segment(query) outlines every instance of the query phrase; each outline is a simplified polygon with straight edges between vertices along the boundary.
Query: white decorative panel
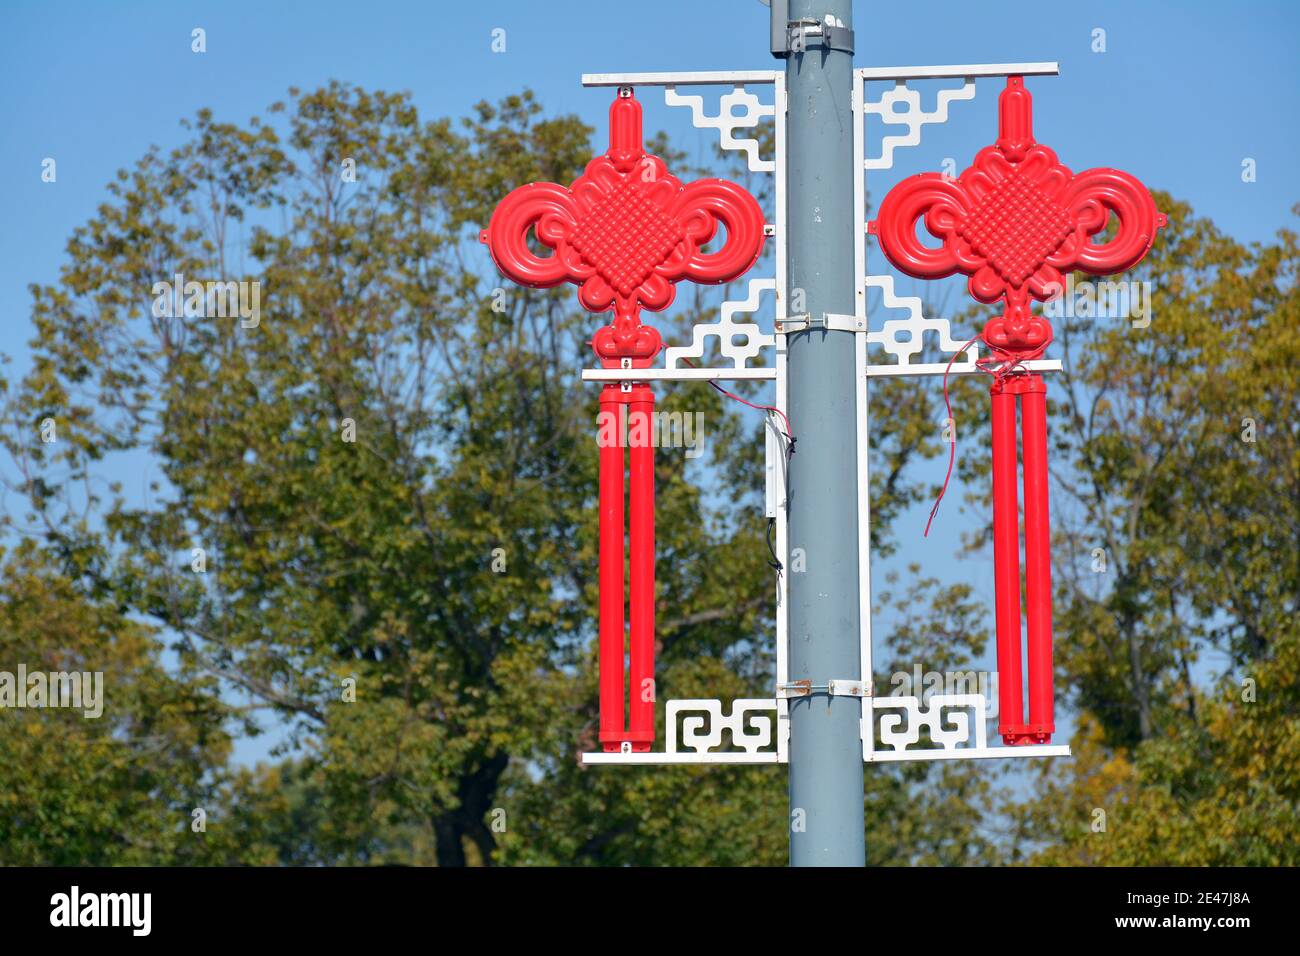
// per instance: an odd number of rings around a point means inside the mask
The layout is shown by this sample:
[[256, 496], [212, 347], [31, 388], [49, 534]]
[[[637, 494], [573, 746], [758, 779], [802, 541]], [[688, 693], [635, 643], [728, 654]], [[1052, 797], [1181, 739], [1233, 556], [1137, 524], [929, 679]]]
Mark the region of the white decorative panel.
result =
[[921, 94], [907, 86], [905, 81], [900, 80], [878, 100], [864, 102], [862, 112], [879, 116], [883, 125], [907, 125], [908, 132], [884, 136], [881, 140], [881, 154], [876, 157], [865, 157], [865, 170], [879, 170], [892, 168], [895, 148], [920, 145], [923, 125], [946, 123], [950, 102], [974, 99], [976, 91], [974, 80], [967, 79], [961, 88], [938, 90], [936, 109], [928, 112], [921, 108]]
[[962, 745], [983, 749], [986, 745], [986, 702], [983, 694], [934, 694], [924, 700], [914, 696], [905, 696], [872, 698], [874, 709], [879, 712], [880, 736], [882, 749], [901, 751], [920, 741], [922, 729], [928, 729], [930, 739], [942, 749], [952, 750]]
[[777, 703], [776, 699], [737, 699], [733, 701], [731, 715], [724, 714], [722, 703], [716, 699], [683, 699], [667, 701], [665, 713], [666, 739], [665, 753], [679, 753], [677, 718], [681, 715], [680, 751], [703, 753], [723, 746], [723, 731], [730, 731], [733, 747], [751, 754], [776, 746], [774, 732]]
[[[912, 358], [923, 351], [926, 332], [937, 336], [937, 348], [948, 358], [961, 349], [965, 342], [954, 339], [948, 319], [929, 318], [924, 315], [924, 306], [920, 296], [895, 296], [893, 276], [889, 275], [867, 275], [862, 278], [864, 289], [876, 288], [881, 291], [883, 308], [893, 310], [907, 310], [906, 318], [886, 319], [879, 330], [868, 332], [867, 343], [879, 346], [894, 357], [898, 366], [904, 368], [913, 365]], [[953, 362], [953, 372], [973, 371], [978, 354], [978, 342], [968, 348], [963, 359]]]
[[[746, 153], [749, 170], [756, 172], [776, 172], [776, 160], [763, 160], [759, 154], [759, 142], [754, 138], [736, 138], [736, 129], [754, 129], [765, 119], [775, 117], [775, 105], [763, 105], [758, 97], [739, 86], [720, 97], [720, 112], [714, 116], [706, 114], [703, 96], [679, 94], [674, 86], [666, 86], [665, 101], [668, 106], [687, 106], [691, 109], [693, 125], [699, 128], [711, 128], [719, 130], [721, 147], [726, 150], [738, 150]], [[737, 107], [743, 112], [737, 114]]]
[[761, 295], [765, 292], [775, 293], [776, 282], [774, 278], [750, 279], [745, 300], [723, 302], [719, 321], [694, 324], [692, 343], [688, 346], [676, 346], [665, 349], [665, 369], [679, 368], [678, 362], [681, 358], [704, 359], [706, 337], [717, 337], [719, 352], [733, 363], [734, 368], [743, 368], [764, 349], [775, 346], [775, 335], [762, 332], [757, 324], [750, 322], [736, 323], [733, 317], [738, 313], [752, 314], [759, 309]]
[[[776, 574], [776, 687], [788, 688], [792, 679], [832, 688], [847, 684], [869, 688], [861, 700], [862, 757], [869, 762], [1069, 756], [1069, 746], [987, 746], [987, 702], [982, 694], [935, 695], [928, 697], [870, 697], [872, 675], [870, 565], [870, 526], [867, 379], [874, 375], [943, 375], [953, 355], [952, 373], [975, 373], [978, 354], [974, 344], [963, 355], [947, 319], [927, 317], [920, 297], [896, 295], [892, 275], [866, 275], [866, 171], [892, 168], [897, 148], [920, 145], [924, 127], [948, 121], [950, 104], [975, 97], [975, 77], [1056, 74], [1054, 62], [855, 69], [853, 91], [855, 180], [852, 185], [856, 227], [854, 254], [857, 280], [855, 315], [801, 316], [853, 332], [858, 386], [855, 397], [858, 491], [856, 504], [860, 569], [859, 674], [788, 674], [788, 575]], [[787, 411], [786, 334], [765, 333], [752, 317], [761, 307], [763, 293], [775, 293], [775, 320], [788, 321], [786, 287], [785, 135], [787, 102], [783, 71], [712, 71], [688, 73], [625, 73], [584, 75], [586, 86], [663, 86], [666, 105], [689, 107], [695, 127], [718, 130], [721, 148], [744, 153], [751, 172], [772, 174], [773, 277], [749, 279], [744, 299], [724, 301], [717, 321], [695, 324], [690, 343], [665, 348], [663, 368], [636, 369], [631, 375], [638, 381], [774, 380], [776, 408]], [[775, 764], [788, 762], [789, 707], [807, 705], [801, 699], [741, 698], [728, 705], [718, 699], [678, 699], [665, 702], [665, 748], [658, 752], [591, 752], [580, 755], [585, 765]], [[787, 456], [768, 417], [766, 512], [773, 521], [775, 550], [784, 560], [788, 545], [785, 468]], [[932, 111], [922, 108], [922, 95], [906, 82], [933, 79], [962, 80], [962, 87], [938, 90]], [[730, 88], [730, 93], [709, 92], [719, 108], [711, 115], [704, 96], [678, 94], [678, 84]], [[772, 121], [776, 152], [771, 160], [762, 159], [754, 130]], [[626, 381], [630, 373], [617, 369], [585, 369], [581, 376], [588, 381]], [[876, 117], [882, 129], [878, 155], [867, 155], [867, 114]], [[873, 329], [866, 300], [869, 289], [881, 290], [875, 308], [894, 311]], [[878, 99], [867, 101], [866, 82], [894, 82]], [[773, 105], [766, 105], [744, 85], [773, 87]], [[929, 345], [941, 355], [941, 363], [916, 362]], [[1037, 360], [1025, 366], [1034, 370], [1059, 369], [1059, 361]], [[889, 364], [868, 365], [868, 349], [873, 347]], [[764, 367], [749, 365], [766, 349], [774, 360]], [[696, 360], [696, 367], [683, 367], [686, 359]]]

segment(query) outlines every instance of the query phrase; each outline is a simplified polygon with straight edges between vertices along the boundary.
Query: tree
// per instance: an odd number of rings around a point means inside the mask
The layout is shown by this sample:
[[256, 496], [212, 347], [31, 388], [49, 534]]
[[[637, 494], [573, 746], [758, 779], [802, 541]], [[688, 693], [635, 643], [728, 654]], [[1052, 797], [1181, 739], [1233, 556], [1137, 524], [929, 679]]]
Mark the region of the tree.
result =
[[[239, 128], [200, 112], [186, 144], [166, 155], [154, 150], [110, 186], [111, 200], [69, 242], [69, 261], [57, 285], [33, 288], [34, 368], [10, 399], [8, 444], [47, 551], [125, 613], [149, 622], [178, 651], [181, 678], [210, 696], [218, 685], [291, 724], [295, 761], [234, 775], [226, 792], [230, 819], [257, 836], [251, 858], [301, 862], [425, 861], [430, 844], [439, 862], [775, 862], [785, 856], [784, 778], [771, 768], [605, 773], [579, 770], [574, 752], [595, 745], [595, 392], [573, 381], [593, 323], [562, 293], [497, 288], [476, 239], [494, 204], [513, 186], [536, 179], [571, 181], [590, 154], [589, 130], [573, 118], [544, 119], [530, 93], [480, 106], [469, 120], [420, 122], [406, 97], [330, 84]], [[770, 694], [771, 587], [759, 500], [762, 422], [707, 389], [666, 388], [660, 407], [706, 415], [710, 455], [697, 464], [661, 449], [656, 462], [659, 555], [659, 696]], [[889, 552], [889, 519], [921, 492], [900, 479], [908, 461], [939, 449], [915, 384], [882, 384], [899, 413], [877, 434], [876, 547]], [[174, 277], [249, 283], [261, 311], [246, 321], [172, 308], [154, 284]], [[162, 473], [144, 502], [96, 483], [105, 459], [153, 460]], [[879, 812], [912, 813], [927, 769], [877, 776]], [[713, 306], [697, 289], [669, 336]], [[32, 424], [55, 419], [61, 440], [38, 442]], [[685, 159], [661, 139], [653, 148], [680, 169]]]
[[1044, 776], [1042, 797], [1021, 809], [1027, 846], [1036, 862], [1216, 865], [1296, 863], [1294, 827], [1300, 816], [1300, 778], [1296, 774], [1300, 710], [1297, 658], [1300, 648], [1300, 438], [1295, 370], [1300, 359], [1296, 234], [1284, 229], [1274, 245], [1242, 246], [1194, 215], [1188, 205], [1160, 196], [1171, 222], [1138, 274], [1154, 288], [1149, 326], [1085, 316], [1063, 324], [1062, 344], [1067, 366], [1052, 409], [1058, 494], [1056, 557], [1059, 666], [1081, 718], [1074, 763], [1059, 763]]
[[222, 837], [195, 834], [193, 811], [223, 805], [221, 770], [232, 744], [223, 726], [228, 713], [203, 682], [180, 682], [166, 673], [148, 628], [121, 615], [112, 600], [91, 598], [30, 540], [8, 551], [0, 550], [0, 659], [16, 691], [20, 665], [29, 674], [82, 675], [79, 699], [73, 684], [57, 679], [68, 695], [55, 691], [53, 678], [20, 689], [46, 688], [21, 710], [12, 699], [0, 711], [0, 863], [7, 865], [134, 865], [205, 862], [218, 852]]

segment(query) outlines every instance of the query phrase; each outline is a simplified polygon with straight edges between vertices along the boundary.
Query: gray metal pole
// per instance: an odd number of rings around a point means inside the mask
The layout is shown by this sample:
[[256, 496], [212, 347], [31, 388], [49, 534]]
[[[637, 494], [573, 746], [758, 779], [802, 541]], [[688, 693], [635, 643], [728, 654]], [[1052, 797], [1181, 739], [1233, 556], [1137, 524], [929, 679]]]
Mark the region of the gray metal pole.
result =
[[[789, 672], [791, 681], [807, 679], [814, 685], [860, 677], [856, 503], [854, 340], [850, 331], [809, 330], [788, 339], [788, 404], [797, 443], [789, 468]], [[817, 324], [825, 313], [851, 315], [854, 311], [854, 240], [853, 171], [852, 52], [830, 48], [825, 39], [809, 35], [804, 52], [792, 52], [786, 61], [788, 101], [787, 133], [788, 315], [806, 311]], [[857, 699], [814, 691], [811, 696], [791, 699], [789, 756], [791, 825], [790, 865], [865, 866], [864, 778]], [[852, 0], [789, 0], [790, 19], [837, 23], [852, 30]]]

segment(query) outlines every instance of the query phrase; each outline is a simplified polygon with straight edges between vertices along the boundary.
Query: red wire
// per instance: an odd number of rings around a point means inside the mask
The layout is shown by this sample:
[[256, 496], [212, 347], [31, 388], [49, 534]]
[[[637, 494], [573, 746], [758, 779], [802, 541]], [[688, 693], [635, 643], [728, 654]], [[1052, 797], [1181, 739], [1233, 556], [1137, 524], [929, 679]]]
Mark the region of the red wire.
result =
[[[995, 371], [988, 369], [986, 365], [1000, 360], [991, 356], [976, 360], [976, 367], [1000, 381], [1025, 362], [1036, 358], [1047, 347], [1045, 343], [1037, 349], [1003, 365]], [[792, 424], [787, 415], [775, 406], [754, 403], [724, 388], [714, 381], [709, 381], [709, 385], [727, 397], [756, 410], [761, 410], [780, 416], [785, 425], [787, 436], [793, 445], [795, 439]], [[923, 536], [927, 537], [949, 485], [955, 463], [956, 445], [955, 428], [950, 445], [950, 456], [943, 484], [929, 515]], [[957, 357], [965, 353], [982, 336], [978, 333], [954, 353], [945, 369], [943, 384], [943, 394], [947, 420], [955, 426], [952, 415], [948, 383], [950, 371]], [[691, 368], [698, 368], [688, 357], [682, 358]]]
[[[751, 402], [736, 394], [727, 390], [714, 381], [709, 381], [709, 385], [722, 394], [753, 409], [766, 411], [780, 416], [785, 425], [786, 434], [793, 446], [795, 440], [793, 428], [787, 415], [775, 406], [758, 404]], [[688, 357], [682, 357], [684, 361], [693, 368], [699, 368]]]
[[[964, 353], [981, 335], [977, 334], [952, 356], [944, 372], [943, 393], [948, 422], [954, 425], [948, 466], [943, 485], [929, 515], [923, 537], [928, 537], [929, 530], [947, 490], [955, 461], [956, 441], [955, 421], [953, 421], [948, 388], [948, 376], [956, 357]], [[1016, 359], [1003, 365], [994, 372], [985, 366], [991, 362], [1002, 361], [991, 356], [976, 360], [976, 367], [981, 371], [988, 373], [1000, 382], [1024, 362], [1038, 357], [1046, 347], [1046, 342], [1033, 351], [1020, 356]]]
[[948, 423], [954, 426], [950, 446], [950, 457], [942, 487], [929, 515], [923, 537], [928, 537], [929, 530], [947, 490], [955, 461], [956, 439], [955, 422], [953, 421], [948, 388], [948, 379], [951, 368], [957, 356], [963, 354], [981, 336], [977, 334], [971, 339], [959, 350], [953, 354], [945, 370], [943, 382], [943, 394]]

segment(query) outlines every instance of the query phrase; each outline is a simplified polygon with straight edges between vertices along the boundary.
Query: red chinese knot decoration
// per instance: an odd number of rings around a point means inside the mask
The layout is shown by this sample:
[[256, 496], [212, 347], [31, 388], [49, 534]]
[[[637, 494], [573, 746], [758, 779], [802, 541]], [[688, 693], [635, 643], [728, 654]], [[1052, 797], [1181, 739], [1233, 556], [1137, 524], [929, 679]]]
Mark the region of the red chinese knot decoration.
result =
[[[1157, 229], [1166, 223], [1146, 188], [1127, 172], [1101, 167], [1073, 175], [1047, 146], [1035, 142], [1032, 129], [1032, 99], [1020, 76], [1011, 76], [999, 100], [999, 135], [995, 144], [982, 150], [958, 179], [931, 172], [911, 177], [889, 191], [871, 228], [888, 260], [906, 274], [928, 280], [966, 273], [970, 295], [982, 303], [1003, 302], [1003, 312], [989, 321], [980, 336], [998, 365], [992, 387], [992, 463], [997, 652], [999, 676], [999, 731], [1007, 744], [1045, 743], [1054, 731], [1052, 681], [1050, 550], [1047, 467], [1045, 385], [1041, 376], [1026, 372], [1020, 365], [1042, 354], [1053, 338], [1050, 323], [1031, 311], [1031, 300], [1047, 301], [1063, 292], [1063, 273], [1075, 269], [1100, 276], [1117, 273], [1136, 265], [1152, 247]], [[1026, 638], [1029, 716], [1024, 718], [1021, 659], [1020, 528], [1017, 494], [1017, 395], [1021, 401], [1026, 576]], [[925, 247], [915, 235], [918, 221], [943, 244], [937, 248]], [[1103, 244], [1091, 239], [1106, 229], [1113, 212], [1119, 220], [1116, 234]]]
[[[765, 219], [758, 202], [739, 185], [719, 179], [702, 179], [685, 186], [668, 172], [662, 160], [644, 151], [640, 105], [628, 88], [610, 106], [610, 150], [588, 162], [584, 173], [568, 188], [552, 183], [527, 184], [514, 190], [499, 204], [482, 236], [501, 272], [520, 284], [548, 288], [567, 281], [579, 284], [579, 302], [590, 312], [614, 311], [613, 323], [595, 334], [592, 345], [605, 367], [619, 367], [629, 357], [634, 368], [647, 367], [663, 345], [658, 331], [640, 323], [639, 310], [661, 311], [673, 302], [676, 282], [686, 279], [715, 285], [735, 279], [751, 268], [763, 250]], [[529, 230], [556, 254], [542, 258], [532, 253], [526, 243]], [[715, 237], [720, 222], [727, 228], [727, 243], [715, 253], [700, 250]]]
[[[662, 311], [673, 301], [678, 280], [721, 285], [746, 273], [760, 257], [765, 239], [765, 217], [755, 198], [737, 184], [708, 177], [683, 186], [659, 158], [644, 151], [641, 107], [630, 88], [621, 88], [610, 109], [609, 150], [591, 160], [569, 188], [551, 182], [518, 186], [501, 201], [481, 236], [500, 271], [515, 282], [540, 289], [575, 282], [582, 307], [594, 313], [613, 311], [613, 322], [595, 332], [591, 344], [604, 368], [647, 369], [664, 344], [658, 330], [641, 322], [640, 310]], [[599, 577], [600, 739], [603, 750], [648, 751], [654, 739], [654, 464], [650, 425], [655, 396], [645, 381], [606, 384], [600, 398], [600, 421], [614, 424], [600, 431], [600, 570]], [[630, 723], [625, 726], [624, 651], [628, 617], [630, 621]], [[717, 235], [719, 223], [726, 228], [726, 242], [715, 252], [702, 251]], [[624, 604], [624, 545], [629, 553], [628, 609]], [[529, 248], [530, 234], [554, 254], [540, 257]], [[625, 542], [624, 487], [628, 490], [627, 538]]]

